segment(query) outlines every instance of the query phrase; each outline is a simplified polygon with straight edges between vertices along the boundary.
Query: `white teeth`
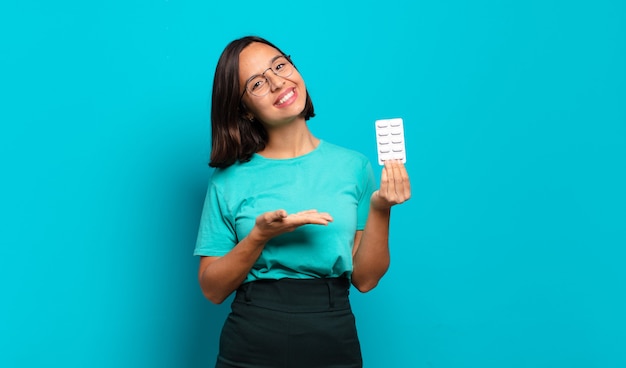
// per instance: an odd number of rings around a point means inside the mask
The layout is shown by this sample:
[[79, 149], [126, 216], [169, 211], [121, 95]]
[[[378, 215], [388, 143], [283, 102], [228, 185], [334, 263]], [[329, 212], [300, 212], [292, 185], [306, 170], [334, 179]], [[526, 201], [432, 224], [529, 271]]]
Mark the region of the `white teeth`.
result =
[[283, 103], [289, 99], [294, 95], [294, 90], [293, 90], [279, 100], [278, 104], [282, 104]]

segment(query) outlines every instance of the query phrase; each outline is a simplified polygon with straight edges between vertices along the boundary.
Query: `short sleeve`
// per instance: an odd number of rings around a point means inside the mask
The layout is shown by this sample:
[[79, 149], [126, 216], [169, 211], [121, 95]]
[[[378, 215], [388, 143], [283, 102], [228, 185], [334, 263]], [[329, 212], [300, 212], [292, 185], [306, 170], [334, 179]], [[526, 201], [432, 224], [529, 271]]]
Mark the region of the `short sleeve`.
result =
[[237, 241], [234, 225], [234, 220], [225, 199], [218, 188], [212, 180], [208, 188], [201, 217], [199, 229], [194, 255], [207, 256], [222, 256], [226, 254], [236, 245]]
[[369, 211], [370, 201], [372, 195], [376, 188], [374, 175], [372, 167], [369, 161], [366, 161], [361, 172], [359, 180], [359, 185], [360, 195], [357, 210], [357, 230], [364, 230]]

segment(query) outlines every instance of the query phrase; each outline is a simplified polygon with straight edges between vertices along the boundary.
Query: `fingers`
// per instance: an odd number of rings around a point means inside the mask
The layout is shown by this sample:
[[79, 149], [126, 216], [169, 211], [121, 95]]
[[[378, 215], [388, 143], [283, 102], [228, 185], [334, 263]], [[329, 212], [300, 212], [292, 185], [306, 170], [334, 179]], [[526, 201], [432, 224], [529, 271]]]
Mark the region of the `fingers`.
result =
[[396, 161], [392, 166], [393, 168], [395, 188], [397, 196], [401, 203], [409, 199], [411, 191], [410, 188], [410, 182], [406, 168], [404, 164], [400, 161]]
[[313, 210], [307, 210], [292, 214], [289, 214], [283, 209], [264, 213], [258, 216], [253, 230], [257, 236], [266, 241], [281, 234], [293, 231], [301, 226], [309, 224], [320, 225], [327, 225], [334, 220], [329, 213]]
[[295, 213], [295, 215], [305, 215], [313, 213], [317, 213], [317, 210], [313, 209], [308, 210], [302, 211]]
[[291, 220], [295, 223], [302, 224], [317, 224], [326, 225], [333, 220], [332, 216], [326, 212], [319, 212], [316, 210], [306, 210], [287, 216], [287, 220]]
[[264, 217], [267, 223], [270, 223], [278, 221], [288, 216], [286, 211], [281, 209], [264, 214]]
[[314, 209], [307, 210], [292, 214], [289, 214], [283, 209], [264, 213], [261, 217], [265, 225], [268, 226], [291, 228], [301, 226], [307, 224], [319, 224], [326, 225], [334, 220], [328, 212], [319, 212]]
[[402, 203], [409, 199], [411, 195], [410, 180], [405, 166], [400, 160], [388, 160], [385, 163], [381, 177], [381, 185], [379, 191], [379, 195], [382, 197], [391, 205]]

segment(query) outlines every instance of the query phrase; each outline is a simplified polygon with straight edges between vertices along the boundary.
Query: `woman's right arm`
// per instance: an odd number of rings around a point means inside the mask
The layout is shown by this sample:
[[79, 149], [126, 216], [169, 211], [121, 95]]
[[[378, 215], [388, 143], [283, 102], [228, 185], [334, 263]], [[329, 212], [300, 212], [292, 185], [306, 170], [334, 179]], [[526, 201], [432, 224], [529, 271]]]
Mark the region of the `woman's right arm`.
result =
[[206, 298], [212, 302], [218, 304], [222, 303], [227, 297], [243, 283], [254, 264], [259, 257], [266, 243], [272, 238], [284, 233], [292, 231], [303, 225], [310, 224], [326, 225], [334, 219], [327, 213], [321, 213], [314, 210], [310, 210], [288, 215], [284, 209], [265, 213], [257, 217], [254, 227], [248, 235], [244, 238], [228, 253], [222, 257], [206, 256], [201, 258], [199, 270], [199, 280], [202, 291]]

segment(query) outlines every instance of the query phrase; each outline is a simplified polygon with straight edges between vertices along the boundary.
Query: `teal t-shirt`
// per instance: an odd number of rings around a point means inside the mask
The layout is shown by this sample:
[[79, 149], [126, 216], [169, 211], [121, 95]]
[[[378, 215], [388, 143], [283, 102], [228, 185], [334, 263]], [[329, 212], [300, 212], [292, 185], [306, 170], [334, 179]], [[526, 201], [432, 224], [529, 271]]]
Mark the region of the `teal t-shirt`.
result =
[[306, 225], [269, 240], [244, 282], [262, 279], [298, 278], [350, 277], [352, 272], [352, 250], [355, 232], [364, 228], [369, 209], [370, 198], [375, 188], [374, 176], [370, 162], [364, 155], [320, 140], [318, 147], [305, 155], [289, 159], [269, 159], [255, 153], [249, 162], [235, 164], [225, 169], [216, 169], [211, 177], [205, 201], [194, 255], [206, 256], [224, 256], [251, 231], [258, 216], [266, 212], [285, 209], [289, 214], [311, 209], [329, 213], [335, 220], [328, 225]]

